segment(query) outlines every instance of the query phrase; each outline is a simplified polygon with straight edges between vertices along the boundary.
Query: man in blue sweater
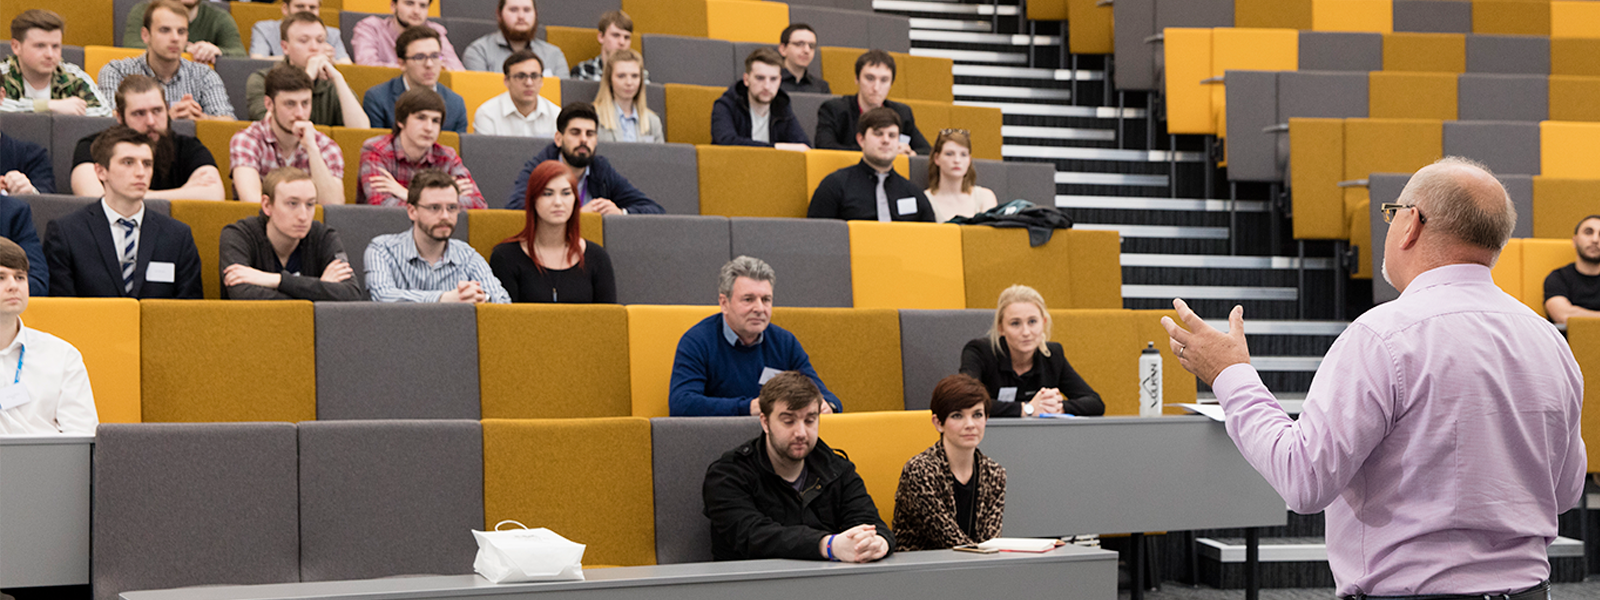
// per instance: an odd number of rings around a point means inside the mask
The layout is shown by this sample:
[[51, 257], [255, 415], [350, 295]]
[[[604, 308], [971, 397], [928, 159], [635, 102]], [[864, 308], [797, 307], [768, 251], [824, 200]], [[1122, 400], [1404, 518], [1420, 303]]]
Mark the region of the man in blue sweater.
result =
[[809, 362], [809, 358], [793, 334], [770, 323], [775, 275], [770, 266], [756, 258], [741, 256], [722, 266], [719, 279], [719, 304], [722, 312], [706, 318], [689, 329], [680, 340], [675, 357], [669, 396], [670, 415], [675, 416], [735, 416], [760, 414], [758, 398], [763, 385], [774, 376], [785, 371], [800, 371], [816, 383], [824, 398], [823, 413], [842, 411], [841, 402], [822, 382]]

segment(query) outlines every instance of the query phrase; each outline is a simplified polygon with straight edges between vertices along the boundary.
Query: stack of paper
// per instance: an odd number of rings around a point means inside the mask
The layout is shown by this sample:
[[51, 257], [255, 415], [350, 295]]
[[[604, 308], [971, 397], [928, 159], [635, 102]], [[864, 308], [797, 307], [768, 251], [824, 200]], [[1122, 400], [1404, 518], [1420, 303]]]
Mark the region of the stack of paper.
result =
[[1058, 544], [1058, 540], [1051, 538], [1002, 538], [988, 540], [979, 544], [979, 548], [1015, 552], [1046, 552], [1054, 549]]

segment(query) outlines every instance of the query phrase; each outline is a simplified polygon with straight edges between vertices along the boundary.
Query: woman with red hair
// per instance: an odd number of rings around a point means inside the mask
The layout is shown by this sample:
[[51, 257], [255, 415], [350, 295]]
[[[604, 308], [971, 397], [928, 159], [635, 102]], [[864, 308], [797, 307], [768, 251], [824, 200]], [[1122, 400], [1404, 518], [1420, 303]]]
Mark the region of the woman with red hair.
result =
[[601, 246], [583, 239], [580, 235], [575, 183], [562, 163], [552, 160], [539, 164], [529, 177], [525, 200], [526, 222], [524, 229], [495, 247], [489, 261], [492, 271], [505, 287], [513, 302], [570, 303], [617, 303], [613, 269], [608, 256]]

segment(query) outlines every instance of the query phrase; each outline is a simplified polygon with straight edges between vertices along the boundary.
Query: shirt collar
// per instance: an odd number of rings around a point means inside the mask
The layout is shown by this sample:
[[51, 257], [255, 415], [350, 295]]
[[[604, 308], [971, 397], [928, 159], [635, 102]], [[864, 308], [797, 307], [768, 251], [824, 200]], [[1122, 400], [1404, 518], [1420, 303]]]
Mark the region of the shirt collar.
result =
[[136, 229], [141, 228], [145, 210], [143, 203], [141, 202], [139, 210], [133, 215], [129, 217], [124, 217], [109, 206], [109, 204], [103, 197], [101, 203], [102, 208], [106, 215], [108, 224], [114, 228], [119, 227], [117, 221], [125, 218], [134, 222]]
[[15, 352], [20, 347], [25, 347], [26, 343], [25, 336], [29, 330], [18, 316], [18, 330], [17, 334], [11, 343], [7, 346], [0, 350], [0, 355], [8, 355]]
[[[738, 347], [741, 345], [738, 335], [732, 329], [727, 320], [726, 315], [722, 315], [721, 321], [722, 327], [723, 337], [731, 346]], [[764, 332], [758, 334], [756, 342], [748, 347], [752, 347], [760, 345], [764, 340]]]
[[622, 112], [620, 105], [614, 105], [619, 119], [630, 121], [638, 121], [638, 116], [637, 105], [634, 106], [631, 114]]
[[1442, 266], [1431, 269], [1415, 277], [1400, 296], [1404, 297], [1433, 287], [1461, 283], [1485, 283], [1493, 285], [1493, 279], [1489, 267], [1483, 265], [1470, 263], [1461, 263]]
[[415, 162], [410, 159], [406, 153], [401, 140], [399, 136], [395, 134], [388, 134], [391, 138], [391, 150], [397, 163], [402, 161], [423, 168], [434, 167], [435, 159], [439, 154], [439, 148], [442, 146], [436, 142], [433, 145], [420, 161]]
[[[398, 253], [402, 263], [409, 263], [414, 260], [426, 265], [434, 266], [421, 256], [414, 237], [415, 224], [404, 233], [404, 240], [399, 246]], [[453, 252], [455, 248], [454, 239], [446, 240], [446, 247], [441, 259], [437, 266], [457, 264]]]
[[[553, 103], [546, 104], [549, 101], [541, 96], [537, 98], [535, 109], [526, 116], [523, 116], [518, 110], [514, 101], [510, 96], [510, 92], [506, 92], [502, 97], [503, 111], [503, 116], [531, 121], [548, 115], [553, 111], [548, 110], [548, 106], [553, 106]], [[553, 118], [554, 115], [549, 115]]]

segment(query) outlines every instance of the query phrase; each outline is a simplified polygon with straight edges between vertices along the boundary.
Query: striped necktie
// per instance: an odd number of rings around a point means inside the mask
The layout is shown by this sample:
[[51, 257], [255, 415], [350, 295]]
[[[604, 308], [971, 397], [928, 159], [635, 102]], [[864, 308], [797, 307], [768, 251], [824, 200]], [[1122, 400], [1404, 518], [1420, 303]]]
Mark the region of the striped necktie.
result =
[[116, 222], [125, 229], [125, 243], [122, 253], [121, 260], [122, 276], [124, 283], [124, 289], [126, 293], [131, 293], [134, 272], [136, 267], [137, 245], [137, 239], [135, 235], [137, 223], [129, 219], [119, 218]]

